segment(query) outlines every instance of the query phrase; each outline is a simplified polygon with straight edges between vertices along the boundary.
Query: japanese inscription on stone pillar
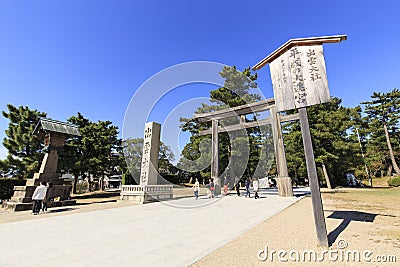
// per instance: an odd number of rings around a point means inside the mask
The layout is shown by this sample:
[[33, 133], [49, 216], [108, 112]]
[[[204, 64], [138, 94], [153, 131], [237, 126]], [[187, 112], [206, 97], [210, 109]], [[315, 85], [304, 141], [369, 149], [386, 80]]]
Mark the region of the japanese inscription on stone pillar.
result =
[[305, 107], [330, 101], [330, 95], [328, 85], [324, 58], [322, 45], [315, 45], [311, 46], [296, 46], [287, 51], [270, 63], [270, 69], [276, 103], [277, 112], [282, 111]]
[[141, 164], [140, 185], [157, 185], [158, 169], [158, 159], [160, 140], [160, 131], [161, 125], [155, 122], [149, 122], [145, 124], [144, 135], [143, 152]]

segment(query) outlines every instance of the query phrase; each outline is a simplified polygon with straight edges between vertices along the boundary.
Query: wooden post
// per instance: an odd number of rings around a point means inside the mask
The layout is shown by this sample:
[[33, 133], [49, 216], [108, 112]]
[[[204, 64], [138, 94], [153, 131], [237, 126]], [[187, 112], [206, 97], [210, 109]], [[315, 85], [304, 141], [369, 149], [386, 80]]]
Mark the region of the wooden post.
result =
[[212, 120], [212, 145], [211, 166], [211, 177], [214, 181], [215, 187], [215, 195], [219, 195], [221, 191], [221, 182], [219, 178], [219, 149], [218, 128], [218, 120]]
[[307, 112], [306, 108], [300, 108], [299, 111], [304, 150], [305, 154], [307, 170], [308, 175], [313, 207], [314, 218], [318, 240], [318, 244], [323, 247], [329, 247], [325, 220], [320, 190], [314, 156], [310, 131], [309, 126]]
[[283, 140], [282, 136], [282, 132], [280, 123], [280, 119], [276, 111], [276, 106], [271, 106], [270, 112], [271, 112], [273, 136], [274, 145], [276, 162], [277, 168], [277, 183], [279, 196], [284, 197], [293, 197], [293, 192], [291, 179], [288, 175], [288, 172]]
[[270, 110], [271, 116], [272, 121], [271, 122], [273, 139], [275, 154], [276, 165], [277, 171], [277, 176], [280, 176], [280, 159], [279, 155], [278, 138], [278, 131], [276, 122], [277, 118], [276, 110], [275, 106], [272, 106]]

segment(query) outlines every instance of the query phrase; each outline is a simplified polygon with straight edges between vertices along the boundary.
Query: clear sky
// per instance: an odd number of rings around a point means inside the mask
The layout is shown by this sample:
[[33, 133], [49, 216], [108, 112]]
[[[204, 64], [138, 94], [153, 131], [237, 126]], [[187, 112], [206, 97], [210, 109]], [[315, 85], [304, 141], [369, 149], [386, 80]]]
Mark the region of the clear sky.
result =
[[[8, 103], [18, 106], [27, 106], [47, 113], [48, 117], [63, 121], [79, 112], [93, 121], [110, 120], [122, 130], [125, 111], [136, 89], [154, 74], [173, 65], [194, 60], [213, 61], [236, 66], [240, 69], [253, 65], [291, 38], [341, 34], [348, 34], [348, 40], [342, 43], [324, 45], [328, 79], [331, 95], [342, 98], [345, 106], [353, 107], [364, 101], [368, 100], [373, 91], [389, 91], [400, 86], [400, 55], [398, 51], [400, 42], [399, 1], [232, 1], [199, 0], [163, 1], [59, 0], [25, 1], [1, 0], [0, 5], [0, 109], [5, 110]], [[273, 96], [268, 66], [259, 71], [259, 87], [268, 98]], [[0, 117], [0, 140], [4, 138], [8, 122], [5, 118]], [[197, 97], [196, 88], [187, 87], [184, 93], [186, 98]], [[4, 148], [0, 145], [0, 159], [5, 156]]]

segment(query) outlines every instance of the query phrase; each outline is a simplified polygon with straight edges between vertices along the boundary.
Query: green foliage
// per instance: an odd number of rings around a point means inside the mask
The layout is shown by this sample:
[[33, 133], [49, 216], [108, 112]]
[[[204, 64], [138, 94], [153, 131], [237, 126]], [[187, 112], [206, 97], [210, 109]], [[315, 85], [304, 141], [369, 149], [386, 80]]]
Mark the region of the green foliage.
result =
[[400, 115], [400, 91], [397, 89], [393, 89], [392, 91], [385, 93], [374, 92], [371, 101], [362, 102], [365, 106], [365, 113], [368, 115], [364, 118], [362, 134], [363, 143], [366, 147], [366, 153], [367, 163], [373, 176], [384, 175], [384, 171], [391, 166], [397, 174], [400, 174], [400, 170], [396, 162], [399, 158], [400, 140], [400, 134], [398, 130]]
[[43, 157], [43, 155], [40, 151], [42, 147], [41, 140], [36, 136], [32, 134], [35, 126], [41, 117], [46, 117], [46, 113], [40, 112], [36, 110], [32, 110], [25, 106], [16, 107], [10, 104], [7, 105], [8, 113], [4, 111], [2, 113], [5, 118], [9, 120], [9, 124], [8, 128], [5, 132], [6, 136], [3, 141], [3, 145], [8, 151], [7, 161], [8, 168], [21, 178], [29, 178], [33, 177], [34, 172], [38, 170], [39, 164]]
[[12, 168], [10, 168], [9, 164], [7, 159], [1, 160], [0, 158], [0, 175], [2, 176], [8, 174], [12, 172]]
[[[76, 193], [76, 189], [77, 178], [81, 175], [86, 175], [96, 177], [102, 177], [105, 175], [113, 175], [116, 166], [123, 166], [122, 154], [119, 156], [113, 156], [113, 152], [121, 151], [121, 141], [118, 137], [118, 127], [112, 125], [112, 121], [99, 121], [96, 123], [92, 122], [87, 119], [79, 112], [76, 116], [72, 116], [68, 121], [79, 126], [79, 129], [81, 136], [74, 137], [66, 141], [63, 153], [60, 161], [59, 168], [65, 172], [69, 172], [73, 173], [75, 177], [74, 186], [74, 193]], [[89, 191], [93, 188], [91, 179], [89, 179]]]
[[388, 183], [389, 186], [397, 187], [400, 186], [400, 177], [396, 177], [389, 179], [387, 183]]
[[135, 180], [129, 170], [128, 169], [123, 173], [122, 178], [122, 185], [135, 185], [137, 184]]
[[21, 179], [9, 179], [5, 178], [7, 179], [0, 179], [0, 200], [9, 200], [13, 195], [13, 190], [14, 186], [22, 186], [26, 184], [26, 181]]
[[[74, 186], [74, 193], [76, 193], [76, 185], [78, 176], [83, 175], [92, 175], [95, 177], [101, 177], [109, 174], [124, 173], [126, 169], [126, 165], [122, 155], [121, 141], [118, 137], [118, 128], [113, 125], [111, 121], [99, 121], [95, 123], [84, 117], [82, 114], [78, 113], [77, 116], [73, 116], [67, 120], [74, 124], [78, 125], [81, 135], [82, 136], [69, 138], [65, 143], [64, 150], [60, 155], [58, 167], [60, 171], [73, 173], [75, 177]], [[41, 150], [43, 147], [42, 141], [36, 136], [32, 134], [33, 130], [39, 119], [46, 116], [46, 113], [40, 112], [36, 110], [31, 110], [27, 107], [22, 107], [17, 108], [12, 105], [7, 105], [8, 112], [3, 111], [3, 116], [10, 121], [3, 144], [7, 148], [9, 153], [7, 159], [0, 162], [0, 170], [2, 174], [11, 173], [18, 177], [25, 178], [30, 178], [38, 170], [43, 157]]]
[[[224, 133], [219, 133], [219, 163], [220, 175], [226, 170], [230, 161], [229, 172], [229, 177], [240, 175], [239, 170], [245, 170], [244, 176], [251, 176], [256, 175], [262, 177], [266, 176], [269, 168], [256, 168], [261, 154], [267, 155], [266, 151], [272, 147], [265, 143], [271, 133], [267, 126], [262, 132], [257, 126], [244, 132], [237, 131], [230, 134]], [[225, 79], [224, 86], [210, 92], [210, 100], [216, 105], [208, 105], [203, 103], [195, 112], [199, 114], [203, 113], [212, 112], [261, 100], [259, 95], [250, 93], [250, 89], [258, 87], [254, 81], [257, 79], [257, 74], [252, 74], [249, 67], [241, 72], [234, 67], [224, 67], [220, 74]], [[192, 133], [189, 143], [185, 145], [178, 166], [179, 169], [183, 169], [187, 180], [191, 177], [210, 179], [211, 145], [209, 137], [195, 135], [201, 130], [207, 129], [211, 127], [211, 122], [200, 123], [194, 119], [181, 118], [181, 127], [183, 131], [188, 131]], [[219, 120], [219, 125], [226, 126], [240, 123], [240, 118], [235, 117]], [[257, 114], [245, 116], [245, 122], [255, 121]], [[271, 160], [265, 157], [266, 160], [259, 165], [269, 166]]]
[[[341, 106], [341, 99], [334, 98], [328, 103], [307, 108], [308, 113], [308, 117], [313, 144], [316, 163], [320, 167], [325, 163], [332, 185], [343, 185], [346, 183], [345, 174], [355, 169], [362, 163], [357, 138], [352, 128], [361, 120], [361, 111], [360, 107], [348, 108]], [[307, 177], [301, 131], [299, 122], [291, 122], [285, 124], [283, 128], [285, 133], [284, 137], [285, 143], [286, 156], [288, 164], [289, 175], [295, 179], [300, 180]], [[323, 178], [321, 169], [319, 177]]]
[[82, 194], [87, 192], [89, 188], [89, 183], [87, 181], [83, 181], [76, 184], [76, 193], [74, 194]]
[[[130, 139], [126, 139], [122, 141], [122, 149], [125, 156], [126, 165], [128, 170], [125, 174], [125, 184], [135, 184], [139, 183], [140, 179], [141, 164], [143, 149], [143, 138], [132, 138]], [[177, 172], [176, 168], [175, 168], [171, 162], [174, 161], [174, 155], [169, 146], [166, 145], [162, 142], [160, 142], [159, 154], [158, 159], [158, 168], [159, 172], [163, 177], [167, 175], [171, 175]], [[134, 181], [130, 180], [129, 171]]]

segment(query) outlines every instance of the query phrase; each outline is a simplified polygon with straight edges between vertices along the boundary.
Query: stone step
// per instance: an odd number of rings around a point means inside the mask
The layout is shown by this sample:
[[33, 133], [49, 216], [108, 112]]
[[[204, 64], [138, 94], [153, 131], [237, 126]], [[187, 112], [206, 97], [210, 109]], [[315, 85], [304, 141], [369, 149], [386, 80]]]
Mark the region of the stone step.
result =
[[[20, 211], [31, 210], [32, 208], [32, 203], [19, 203], [11, 201], [3, 201], [2, 206], [3, 209], [14, 211]], [[48, 208], [58, 207], [67, 206], [71, 206], [76, 205], [76, 200], [65, 200], [63, 201], [52, 201], [48, 202]]]
[[13, 196], [12, 198], [11, 196], [11, 200], [12, 202], [21, 203], [31, 203], [32, 201], [32, 197], [18, 196]]

